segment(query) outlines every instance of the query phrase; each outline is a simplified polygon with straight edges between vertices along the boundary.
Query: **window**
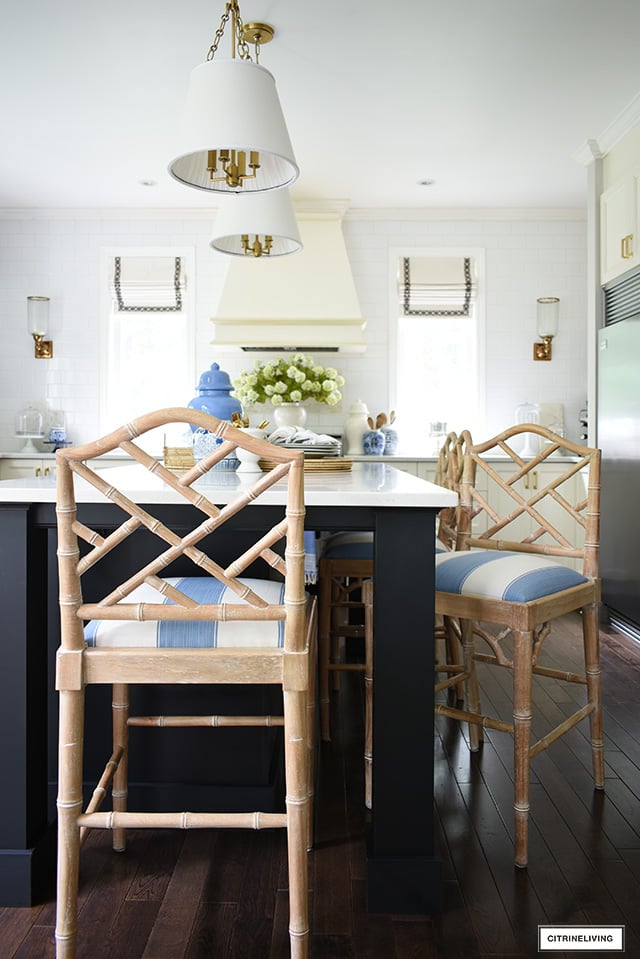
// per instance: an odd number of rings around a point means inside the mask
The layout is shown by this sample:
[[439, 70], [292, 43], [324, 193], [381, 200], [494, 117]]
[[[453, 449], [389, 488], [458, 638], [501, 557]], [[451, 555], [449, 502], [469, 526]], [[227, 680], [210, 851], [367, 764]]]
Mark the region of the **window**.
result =
[[[103, 341], [104, 370], [101, 430], [107, 432], [142, 414], [162, 407], [186, 405], [194, 393], [194, 332], [192, 298], [188, 278], [193, 276], [193, 251], [146, 250], [122, 250], [106, 254], [104, 267], [107, 291], [105, 299], [107, 319]], [[150, 452], [158, 453], [163, 445], [163, 436], [157, 436], [146, 442]]]
[[397, 412], [398, 427], [403, 447], [408, 451], [408, 437], [413, 449], [424, 449], [429, 456], [436, 452], [446, 430], [481, 432], [483, 427], [483, 386], [481, 379], [482, 322], [481, 275], [483, 262], [482, 251], [421, 250], [397, 251], [392, 254], [395, 325], [392, 321], [391, 380], [392, 404]]

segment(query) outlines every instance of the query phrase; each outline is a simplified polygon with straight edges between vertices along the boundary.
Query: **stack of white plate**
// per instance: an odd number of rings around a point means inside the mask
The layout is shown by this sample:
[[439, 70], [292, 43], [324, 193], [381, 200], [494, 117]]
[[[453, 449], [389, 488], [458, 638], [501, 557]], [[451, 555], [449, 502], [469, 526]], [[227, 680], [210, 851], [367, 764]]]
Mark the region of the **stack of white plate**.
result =
[[282, 443], [284, 444], [276, 444], [286, 449], [293, 449], [302, 450], [306, 456], [321, 457], [337, 457], [341, 455], [341, 444], [330, 443]]

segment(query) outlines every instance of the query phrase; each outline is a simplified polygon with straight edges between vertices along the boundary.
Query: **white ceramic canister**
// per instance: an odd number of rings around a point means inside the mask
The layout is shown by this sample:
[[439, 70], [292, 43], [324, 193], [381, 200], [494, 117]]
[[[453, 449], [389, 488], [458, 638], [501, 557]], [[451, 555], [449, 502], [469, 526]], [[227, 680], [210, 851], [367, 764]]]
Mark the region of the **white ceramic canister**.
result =
[[368, 421], [369, 413], [368, 409], [365, 403], [359, 399], [349, 407], [349, 413], [345, 422], [344, 433], [344, 442], [345, 446], [344, 453], [353, 455], [363, 453], [363, 435], [370, 430]]

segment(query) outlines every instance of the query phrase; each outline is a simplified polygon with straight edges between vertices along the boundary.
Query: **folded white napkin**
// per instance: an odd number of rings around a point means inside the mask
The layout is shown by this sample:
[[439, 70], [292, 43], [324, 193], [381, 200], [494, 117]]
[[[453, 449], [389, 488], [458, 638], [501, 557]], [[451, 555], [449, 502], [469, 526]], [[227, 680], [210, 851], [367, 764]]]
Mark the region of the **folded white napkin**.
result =
[[269, 441], [275, 444], [324, 445], [339, 446], [341, 441], [327, 434], [318, 434], [313, 431], [292, 426], [283, 426], [277, 428], [269, 434]]

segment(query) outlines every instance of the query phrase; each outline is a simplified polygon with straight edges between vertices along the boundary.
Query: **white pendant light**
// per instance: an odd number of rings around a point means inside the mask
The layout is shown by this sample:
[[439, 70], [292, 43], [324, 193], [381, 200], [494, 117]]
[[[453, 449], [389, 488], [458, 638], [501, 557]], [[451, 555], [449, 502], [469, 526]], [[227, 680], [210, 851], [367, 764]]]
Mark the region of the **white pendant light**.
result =
[[[299, 173], [272, 74], [257, 62], [259, 46], [273, 38], [273, 28], [265, 24], [250, 24], [245, 29], [240, 18], [237, 0], [228, 0], [219, 29], [206, 61], [192, 70], [185, 106], [179, 145], [169, 167], [170, 174], [184, 185], [216, 193], [255, 193], [277, 189], [295, 182]], [[225, 24], [232, 17], [232, 59], [220, 60], [214, 58]], [[256, 63], [251, 60], [247, 39], [256, 44]], [[241, 55], [235, 58], [236, 41]]]
[[288, 190], [281, 189], [262, 193], [253, 193], [226, 198], [221, 205], [215, 222], [213, 236], [210, 242], [211, 247], [225, 254], [256, 257], [265, 256], [273, 257], [291, 254], [302, 249], [302, 243], [293, 207]]

